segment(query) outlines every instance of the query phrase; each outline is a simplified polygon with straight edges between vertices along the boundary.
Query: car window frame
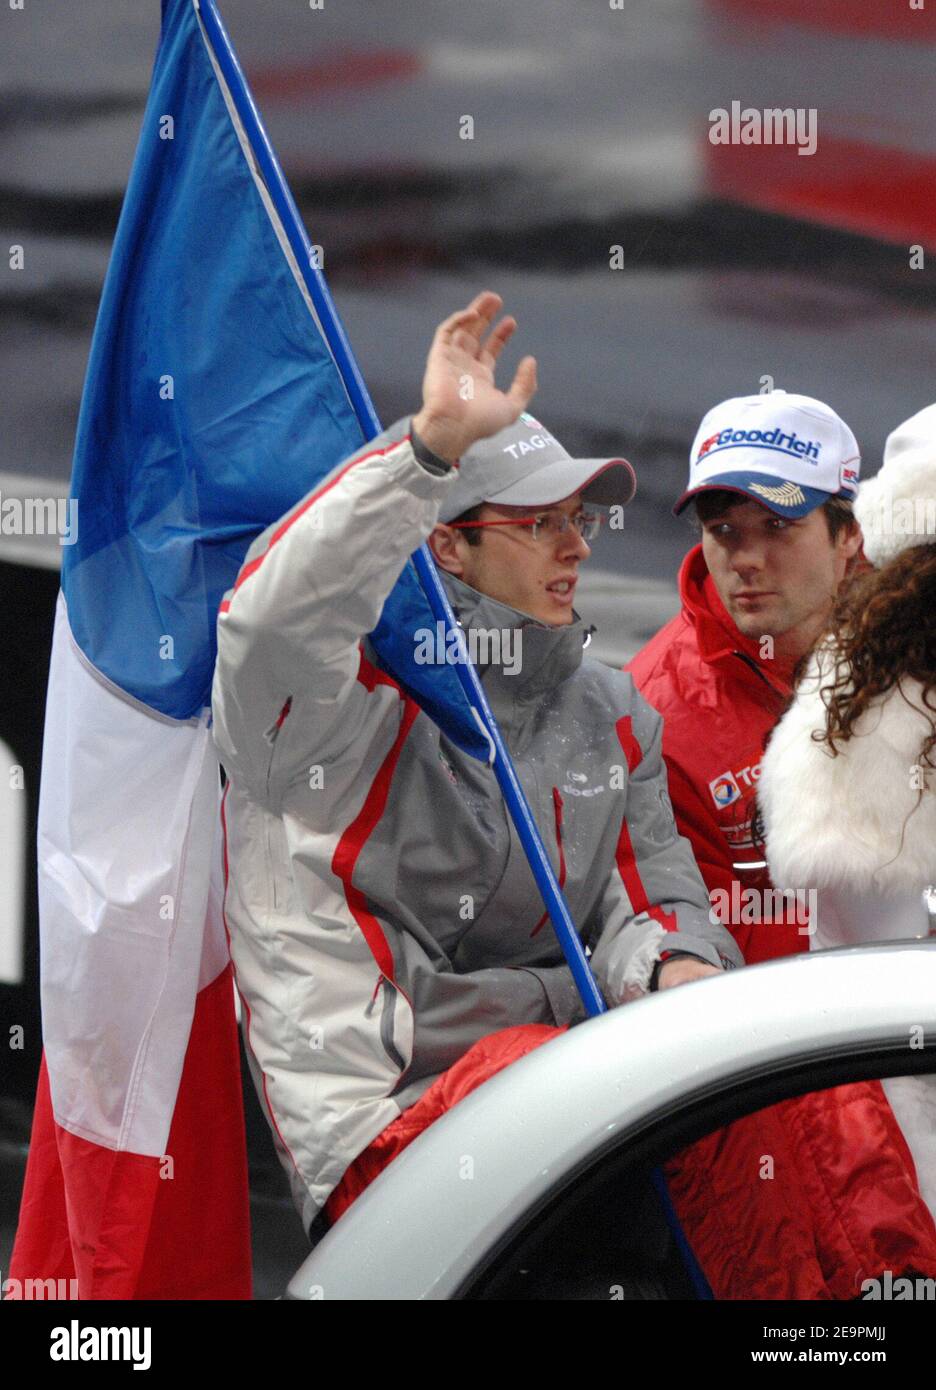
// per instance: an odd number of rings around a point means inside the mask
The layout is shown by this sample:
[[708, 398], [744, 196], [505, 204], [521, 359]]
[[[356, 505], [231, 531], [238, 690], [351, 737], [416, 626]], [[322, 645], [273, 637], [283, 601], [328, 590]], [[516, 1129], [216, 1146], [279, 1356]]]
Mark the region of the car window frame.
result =
[[456, 1300], [479, 1301], [488, 1285], [503, 1275], [503, 1267], [528, 1241], [534, 1228], [559, 1222], [561, 1204], [569, 1199], [574, 1189], [574, 1202], [581, 1202], [584, 1190], [601, 1187], [609, 1163], [640, 1173], [660, 1166], [678, 1152], [719, 1129], [781, 1101], [855, 1082], [902, 1076], [936, 1074], [936, 1040], [914, 1049], [892, 1039], [871, 1041], [864, 1044], [814, 1049], [776, 1063], [754, 1066], [649, 1113], [597, 1146], [584, 1160], [566, 1172], [493, 1242], [451, 1295]]

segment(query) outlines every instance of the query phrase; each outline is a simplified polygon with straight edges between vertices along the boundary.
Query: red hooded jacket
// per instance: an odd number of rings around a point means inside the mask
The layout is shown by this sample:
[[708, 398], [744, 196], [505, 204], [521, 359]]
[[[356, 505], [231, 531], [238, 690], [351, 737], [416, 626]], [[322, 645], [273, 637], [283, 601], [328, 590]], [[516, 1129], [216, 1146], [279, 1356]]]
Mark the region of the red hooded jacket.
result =
[[[762, 655], [761, 644], [740, 634], [721, 602], [698, 545], [686, 557], [678, 577], [683, 610], [657, 633], [627, 666], [641, 694], [663, 717], [663, 751], [678, 830], [689, 839], [719, 918], [732, 930], [748, 964], [808, 949], [809, 942], [806, 900], [764, 899], [771, 886], [761, 850], [751, 841], [757, 781], [767, 736], [782, 713], [791, 693], [792, 667]], [[767, 920], [758, 922], [753, 893], [745, 900], [745, 889], [754, 889]]]
[[[667, 1164], [667, 1175], [680, 1220], [718, 1298], [859, 1298], [862, 1281], [884, 1268], [918, 1268], [930, 1276], [936, 1262], [936, 1230], [917, 1188], [912, 1157], [879, 1082], [861, 1082], [800, 1096], [743, 1119], [690, 1147]], [[760, 766], [767, 738], [791, 695], [792, 669], [763, 654], [759, 643], [743, 636], [728, 616], [698, 546], [687, 555], [678, 577], [683, 610], [643, 648], [628, 666], [642, 695], [663, 717], [663, 751], [677, 826], [690, 842], [716, 909], [736, 938], [748, 965], [809, 948], [806, 902], [770, 914], [774, 920], [753, 921], [752, 902], [772, 887], [752, 831]], [[755, 1178], [759, 1154], [775, 1160], [774, 1182], [766, 1184]], [[756, 889], [745, 905], [743, 890]]]

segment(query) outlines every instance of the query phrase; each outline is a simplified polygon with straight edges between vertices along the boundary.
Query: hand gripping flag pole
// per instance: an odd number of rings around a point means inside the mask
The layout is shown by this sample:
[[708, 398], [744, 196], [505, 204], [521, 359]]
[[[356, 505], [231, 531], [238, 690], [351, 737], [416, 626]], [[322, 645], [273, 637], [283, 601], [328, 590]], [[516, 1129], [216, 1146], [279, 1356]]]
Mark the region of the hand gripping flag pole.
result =
[[[258, 167], [308, 292], [321, 331], [334, 358], [365, 438], [373, 438], [381, 432], [381, 425], [330, 294], [307, 233], [214, 0], [193, 0], [208, 42], [257, 161]], [[501, 734], [467, 650], [464, 635], [456, 621], [428, 546], [422, 545], [411, 560], [436, 619], [445, 624], [447, 645], [454, 633], [461, 659], [454, 666], [473, 716], [489, 747], [488, 757], [588, 1015], [595, 1016], [608, 1009], [592, 973], [582, 943], [546, 853], [538, 829]], [[711, 1292], [680, 1227], [661, 1171], [657, 1168], [651, 1176], [667, 1220], [699, 1298], [711, 1298]]]

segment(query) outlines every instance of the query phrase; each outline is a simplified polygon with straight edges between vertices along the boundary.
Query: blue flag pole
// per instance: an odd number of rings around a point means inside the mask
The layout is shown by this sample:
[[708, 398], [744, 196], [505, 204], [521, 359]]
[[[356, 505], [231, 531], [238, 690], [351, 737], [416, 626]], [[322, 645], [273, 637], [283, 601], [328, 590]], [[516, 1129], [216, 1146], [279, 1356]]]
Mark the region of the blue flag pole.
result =
[[[381, 426], [301, 218], [214, 0], [194, 0], [209, 42], [251, 146], [267, 190], [277, 212], [313, 304], [323, 334], [329, 346], [366, 439], [372, 439], [381, 432]], [[428, 546], [424, 544], [413, 556], [415, 569], [437, 621], [444, 622], [448, 641], [454, 632], [462, 658], [454, 665], [468, 701], [489, 744], [491, 764], [587, 1012], [593, 1016], [605, 1011], [607, 1007], [590, 969], [583, 946], [557, 882], [528, 803], [466, 647], [463, 632], [456, 622]]]

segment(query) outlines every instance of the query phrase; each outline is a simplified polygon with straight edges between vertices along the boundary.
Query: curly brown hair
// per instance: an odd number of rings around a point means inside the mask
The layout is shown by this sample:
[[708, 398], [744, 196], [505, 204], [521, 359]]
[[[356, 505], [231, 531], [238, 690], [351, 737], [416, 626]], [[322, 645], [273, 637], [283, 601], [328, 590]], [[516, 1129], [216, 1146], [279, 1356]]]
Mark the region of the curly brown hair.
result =
[[923, 705], [931, 715], [932, 731], [925, 739], [920, 752], [920, 765], [936, 769], [932, 755], [936, 740], [936, 545], [926, 543], [907, 549], [880, 569], [859, 575], [840, 592], [833, 611], [829, 632], [836, 646], [836, 664], [830, 684], [821, 687], [826, 710], [826, 729], [813, 731], [814, 741], [825, 743], [834, 757], [854, 734], [857, 723], [875, 700], [899, 685], [905, 677], [921, 684]]

